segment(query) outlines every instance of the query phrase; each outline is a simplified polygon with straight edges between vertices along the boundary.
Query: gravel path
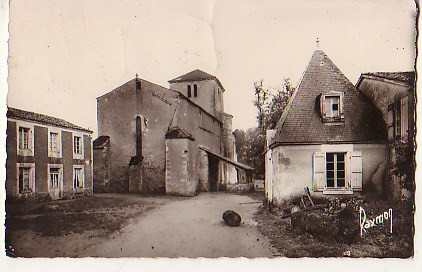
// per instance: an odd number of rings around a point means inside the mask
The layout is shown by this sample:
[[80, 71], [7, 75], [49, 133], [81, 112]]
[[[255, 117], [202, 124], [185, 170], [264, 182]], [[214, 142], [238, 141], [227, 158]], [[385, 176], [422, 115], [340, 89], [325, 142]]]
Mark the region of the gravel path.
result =
[[[270, 245], [268, 240], [260, 234], [256, 227], [257, 223], [253, 219], [253, 214], [260, 203], [247, 196], [234, 195], [223, 193], [202, 193], [196, 197], [183, 199], [179, 201], [171, 201], [164, 205], [159, 207], [136, 219], [118, 233], [113, 235], [107, 240], [86, 249], [77, 256], [80, 257], [96, 256], [101, 257], [226, 257], [272, 257], [277, 252]], [[242, 224], [238, 227], [230, 227], [225, 225], [222, 216], [223, 212], [229, 209], [238, 212], [242, 218]]]

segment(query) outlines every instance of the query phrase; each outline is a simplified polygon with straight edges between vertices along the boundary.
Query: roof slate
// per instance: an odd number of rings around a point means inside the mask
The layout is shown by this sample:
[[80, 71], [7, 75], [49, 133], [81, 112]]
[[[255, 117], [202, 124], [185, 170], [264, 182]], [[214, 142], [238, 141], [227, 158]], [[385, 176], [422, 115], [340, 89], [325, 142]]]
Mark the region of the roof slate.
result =
[[12, 118], [29, 121], [32, 121], [44, 124], [49, 125], [57, 126], [70, 129], [77, 130], [90, 133], [93, 133], [93, 131], [84, 128], [73, 124], [67, 121], [55, 117], [49, 116], [42, 114], [26, 111], [10, 107], [8, 107], [7, 116], [8, 118]]
[[211, 79], [216, 79], [216, 77], [201, 70], [197, 69], [195, 70], [178, 77], [168, 81], [168, 82], [172, 83], [170, 82], [190, 81], [194, 80]]
[[98, 138], [93, 141], [93, 147], [96, 148], [104, 148], [106, 144], [110, 141], [110, 137], [108, 136], [106, 136], [102, 135], [104, 136], [99, 136]]
[[368, 73], [364, 73], [361, 75], [364, 75], [387, 79], [402, 83], [404, 83], [410, 86], [414, 86], [415, 80], [415, 72], [411, 71], [409, 72], [377, 72], [371, 73], [373, 72]]
[[[273, 144], [280, 143], [294, 144], [307, 143], [334, 143], [346, 142], [350, 143], [367, 142], [384, 142], [386, 139], [386, 131], [385, 124], [380, 113], [367, 97], [357, 90], [354, 86], [342, 73], [323, 51], [317, 49], [314, 53], [298, 87], [291, 100], [285, 113], [281, 118], [277, 125]], [[320, 94], [329, 92], [332, 91], [343, 92], [344, 122], [333, 124], [324, 124], [321, 119], [317, 98]]]

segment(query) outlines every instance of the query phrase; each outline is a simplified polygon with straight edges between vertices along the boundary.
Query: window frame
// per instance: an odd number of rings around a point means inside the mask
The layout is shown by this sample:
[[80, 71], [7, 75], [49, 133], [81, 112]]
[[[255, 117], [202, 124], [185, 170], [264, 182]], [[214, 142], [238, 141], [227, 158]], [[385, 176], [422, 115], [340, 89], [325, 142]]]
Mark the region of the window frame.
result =
[[[30, 194], [35, 193], [35, 163], [17, 163], [16, 184], [17, 182], [17, 194], [22, 195]], [[29, 189], [27, 190], [20, 190], [20, 169], [23, 169], [21, 168], [28, 169], [29, 169], [29, 185], [28, 183]]]
[[187, 95], [190, 99], [192, 96], [192, 88], [190, 84], [188, 85], [187, 86]]
[[[85, 189], [85, 176], [84, 165], [74, 165], [73, 168], [73, 188], [74, 190], [78, 190]], [[82, 186], [81, 187], [77, 186], [75, 186], [75, 179], [77, 174], [77, 170], [81, 170], [80, 175], [80, 180], [82, 184]]]
[[[84, 134], [82, 133], [76, 132], [72, 132], [72, 145], [73, 159], [84, 159]], [[79, 146], [80, 150], [80, 153], [76, 153], [75, 150], [75, 140], [77, 137], [80, 138], [80, 142]]]
[[[322, 93], [320, 97], [320, 110], [323, 123], [336, 123], [343, 122], [344, 120], [344, 106], [343, 99], [344, 95], [342, 92], [334, 91], [329, 91], [331, 92]], [[328, 112], [326, 109], [327, 102], [328, 98], [335, 98], [338, 97], [338, 116], [333, 116], [332, 114], [333, 110], [332, 109]], [[331, 107], [335, 104], [330, 103]], [[327, 115], [329, 114], [327, 113], [331, 113], [331, 115]]]
[[[19, 120], [14, 120], [16, 123], [16, 133], [17, 133], [16, 137], [17, 137], [16, 141], [17, 155], [20, 156], [34, 156], [34, 124], [32, 123], [27, 122]], [[20, 128], [28, 129], [28, 148], [26, 149], [22, 149], [20, 145]]]
[[197, 84], [192, 85], [194, 86], [193, 89], [193, 93], [194, 95], [192, 96], [197, 97], [198, 95], [198, 88]]
[[[57, 190], [62, 191], [63, 187], [63, 164], [48, 164], [47, 167], [47, 179], [48, 191]], [[52, 187], [51, 181], [52, 183], [51, 176], [51, 169], [59, 169], [58, 174], [57, 187], [53, 186]]]
[[[362, 152], [353, 150], [353, 147], [346, 144], [340, 147], [336, 146], [322, 146], [321, 151], [315, 152], [313, 153], [312, 162], [312, 187], [313, 191], [320, 192], [324, 194], [353, 194], [353, 192], [362, 190], [362, 184], [363, 180], [362, 171]], [[343, 153], [344, 155], [345, 187], [327, 187], [327, 153]]]
[[[62, 133], [61, 129], [58, 128], [48, 127], [48, 151], [48, 157], [52, 157], [61, 158], [62, 156]], [[54, 151], [52, 148], [52, 140], [51, 138], [53, 134], [57, 134], [56, 145], [57, 143], [57, 147]]]

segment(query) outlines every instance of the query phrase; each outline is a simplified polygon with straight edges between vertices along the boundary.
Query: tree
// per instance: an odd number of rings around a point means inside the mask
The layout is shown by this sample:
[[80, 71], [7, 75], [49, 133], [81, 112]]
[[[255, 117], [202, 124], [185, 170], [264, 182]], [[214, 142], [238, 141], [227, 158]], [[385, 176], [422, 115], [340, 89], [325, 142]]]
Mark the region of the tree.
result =
[[291, 84], [290, 79], [286, 78], [284, 81], [282, 88], [274, 89], [273, 90], [265, 89], [263, 85], [263, 80], [254, 83], [255, 98], [253, 103], [257, 108], [258, 113], [257, 115], [258, 127], [249, 129], [245, 131], [241, 130], [236, 130], [234, 131], [236, 138], [236, 148], [239, 161], [255, 168], [255, 177], [258, 179], [264, 179], [265, 165], [264, 156], [265, 144], [266, 130], [275, 128], [278, 121], [287, 106], [289, 100], [295, 89]]
[[268, 89], [263, 88], [263, 80], [254, 83], [255, 98], [253, 103], [257, 108], [258, 112], [257, 119], [258, 123], [258, 127], [264, 132], [268, 129], [274, 129], [277, 123], [288, 104], [289, 100], [295, 89], [292, 85], [289, 78], [285, 78], [282, 88], [278, 88], [275, 94]]

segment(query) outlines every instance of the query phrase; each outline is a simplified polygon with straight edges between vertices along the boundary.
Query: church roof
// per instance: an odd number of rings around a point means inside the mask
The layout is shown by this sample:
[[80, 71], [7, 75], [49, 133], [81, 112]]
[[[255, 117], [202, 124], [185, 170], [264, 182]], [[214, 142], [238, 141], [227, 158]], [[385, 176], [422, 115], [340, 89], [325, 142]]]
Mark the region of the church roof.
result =
[[89, 133], [93, 133], [92, 131], [76, 125], [62, 119], [38, 113], [27, 111], [22, 110], [10, 107], [8, 107], [7, 116], [9, 118], [19, 119], [20, 120], [31, 121], [47, 125], [51, 125], [69, 129], [81, 131]]
[[[273, 144], [288, 144], [337, 143], [384, 142], [386, 139], [386, 131], [385, 124], [380, 113], [367, 97], [357, 90], [353, 84], [349, 81], [323, 51], [317, 49], [314, 53], [298, 87], [288, 104], [276, 127], [276, 133]], [[343, 93], [343, 99], [344, 121], [336, 123], [323, 123], [320, 112], [320, 104], [318, 100], [321, 94], [333, 91]]]
[[215, 80], [220, 86], [223, 92], [225, 91], [224, 87], [216, 76], [209, 74], [201, 70], [197, 69], [190, 72], [168, 81], [170, 83], [182, 82], [189, 81], [195, 81], [211, 79]]
[[168, 82], [173, 83], [171, 82], [190, 81], [207, 79], [216, 79], [216, 77], [201, 70], [197, 69], [195, 70], [190, 72], [173, 79], [168, 81]]

